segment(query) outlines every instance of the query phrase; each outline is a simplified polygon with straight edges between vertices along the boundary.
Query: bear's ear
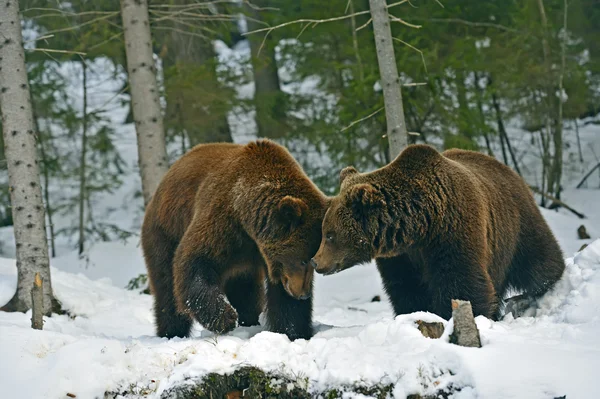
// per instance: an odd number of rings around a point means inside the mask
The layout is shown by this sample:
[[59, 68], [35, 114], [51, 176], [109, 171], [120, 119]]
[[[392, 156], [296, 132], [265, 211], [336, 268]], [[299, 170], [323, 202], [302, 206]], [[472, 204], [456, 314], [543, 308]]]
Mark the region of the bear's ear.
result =
[[351, 175], [358, 174], [359, 172], [352, 166], [348, 166], [341, 170], [339, 178], [340, 180], [340, 184], [342, 184], [347, 177]]
[[385, 200], [383, 194], [371, 184], [367, 183], [360, 183], [362, 184], [357, 184], [351, 187], [348, 194], [350, 205], [355, 213], [360, 216], [366, 216], [369, 210], [380, 207], [385, 205]]
[[280, 200], [278, 204], [278, 210], [280, 215], [285, 221], [293, 224], [298, 222], [302, 220], [308, 210], [308, 206], [306, 204], [302, 199], [288, 195]]

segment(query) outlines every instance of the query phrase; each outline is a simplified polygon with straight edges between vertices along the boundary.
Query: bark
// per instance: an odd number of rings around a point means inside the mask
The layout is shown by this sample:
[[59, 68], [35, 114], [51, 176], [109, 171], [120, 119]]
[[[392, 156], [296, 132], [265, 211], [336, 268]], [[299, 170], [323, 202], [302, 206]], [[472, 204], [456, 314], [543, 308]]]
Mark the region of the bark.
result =
[[39, 168], [36, 151], [36, 137], [29, 86], [27, 78], [19, 12], [19, 2], [11, 1], [0, 4], [0, 100], [2, 116], [4, 140], [9, 179], [9, 188], [13, 215], [18, 275], [17, 292], [3, 309], [7, 311], [26, 311], [32, 307], [31, 289], [35, 274], [39, 273], [43, 281], [43, 314], [51, 314], [53, 304], [57, 305], [52, 293], [47, 242], [46, 238], [44, 205], [42, 199]]
[[80, 166], [79, 209], [79, 235], [78, 248], [79, 254], [82, 254], [84, 250], [85, 234], [85, 199], [87, 194], [86, 191], [86, 164], [88, 120], [87, 107], [87, 67], [85, 61], [80, 64], [82, 65], [83, 81], [83, 104], [82, 127], [81, 152], [80, 157]]
[[[258, 136], [273, 138], [281, 138], [285, 133], [282, 123], [285, 117], [285, 111], [281, 109], [282, 94], [275, 55], [275, 47], [276, 43], [272, 35], [265, 38], [261, 35], [248, 35], [251, 51], [251, 57], [255, 87], [254, 102], [256, 113], [256, 122], [258, 129]], [[261, 20], [261, 14], [250, 5], [245, 5], [247, 14], [256, 20]], [[250, 31], [264, 27], [251, 19], [247, 19], [248, 29]], [[253, 1], [254, 6], [265, 7], [270, 6], [270, 1]]]
[[390, 149], [390, 157], [395, 158], [407, 144], [408, 140], [398, 73], [392, 40], [389, 17], [385, 0], [369, 0], [371, 14], [373, 21], [374, 36], [381, 81], [381, 85], [383, 90], [387, 127], [387, 133]]
[[456, 300], [452, 300], [452, 316], [454, 324], [453, 332], [450, 337], [450, 342], [461, 346], [470, 347], [481, 347], [481, 343], [479, 333], [474, 318], [470, 301]]
[[147, 205], [166, 171], [168, 166], [163, 120], [159, 98], [155, 63], [153, 58], [152, 43], [150, 31], [147, 0], [120, 0], [127, 60], [127, 67], [130, 84], [133, 115], [137, 136], [139, 163], [144, 201]]

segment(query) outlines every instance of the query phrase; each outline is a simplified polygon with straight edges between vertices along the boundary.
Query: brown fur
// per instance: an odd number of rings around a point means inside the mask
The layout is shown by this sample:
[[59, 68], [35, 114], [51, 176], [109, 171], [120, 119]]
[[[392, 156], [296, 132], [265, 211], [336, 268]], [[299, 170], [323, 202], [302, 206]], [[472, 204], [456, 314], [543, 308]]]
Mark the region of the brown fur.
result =
[[173, 164], [163, 179], [147, 208], [142, 230], [142, 244], [152, 291], [155, 297], [155, 312], [158, 335], [163, 337], [188, 336], [193, 317], [207, 329], [216, 332], [228, 332], [237, 325], [256, 325], [265, 301], [264, 283], [267, 276], [266, 315], [270, 331], [285, 333], [291, 338], [309, 338], [312, 334], [311, 316], [313, 304], [311, 300], [313, 269], [309, 261], [319, 247], [322, 223], [328, 200], [308, 178], [286, 149], [270, 141], [257, 141], [246, 145], [226, 144], [199, 144]]
[[417, 311], [430, 311], [446, 318], [451, 317], [451, 299], [471, 300], [475, 314], [498, 318], [499, 305], [509, 287], [520, 289], [533, 298], [543, 295], [561, 276], [565, 267], [561, 251], [550, 229], [543, 218], [526, 183], [508, 167], [494, 159], [481, 153], [454, 149], [440, 153], [426, 145], [408, 146], [390, 165], [363, 175], [350, 166], [340, 173], [342, 191], [332, 202], [324, 220], [322, 244], [313, 262], [318, 273], [331, 274], [375, 258], [387, 292], [397, 315]]

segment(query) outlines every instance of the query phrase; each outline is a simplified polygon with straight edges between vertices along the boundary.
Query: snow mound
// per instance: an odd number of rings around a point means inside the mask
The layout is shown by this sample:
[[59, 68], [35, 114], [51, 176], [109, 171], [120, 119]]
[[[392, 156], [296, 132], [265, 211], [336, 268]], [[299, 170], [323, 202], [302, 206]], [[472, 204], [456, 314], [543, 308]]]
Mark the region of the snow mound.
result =
[[[449, 386], [464, 388], [453, 395], [457, 398], [493, 397], [499, 398], [600, 397], [600, 386], [594, 381], [600, 364], [597, 337], [600, 332], [600, 239], [568, 260], [564, 278], [541, 301], [536, 316], [493, 322], [483, 317], [476, 318], [484, 346], [480, 349], [459, 347], [448, 343], [446, 337], [436, 340], [423, 337], [417, 329], [415, 320], [445, 321], [430, 313], [418, 313], [394, 317], [385, 299], [377, 271], [373, 265], [357, 267], [331, 277], [316, 276], [315, 338], [291, 342], [283, 335], [263, 331], [261, 327], [239, 328], [229, 335], [216, 336], [196, 326], [193, 338], [168, 340], [154, 337], [151, 297], [115, 287], [106, 278], [94, 281], [83, 275], [61, 271], [61, 258], [51, 272], [56, 295], [75, 317], [55, 316], [45, 319], [44, 332], [30, 329], [30, 314], [0, 313], [0, 367], [0, 392], [2, 397], [57, 398], [72, 392], [79, 398], [102, 397], [105, 391], [127, 391], [140, 397], [157, 398], [166, 390], [213, 372], [224, 373], [246, 366], [256, 366], [268, 372], [275, 372], [306, 383], [311, 391], [320, 391], [342, 385], [393, 384], [396, 399], [417, 393], [424, 395]], [[0, 299], [8, 299], [16, 286], [15, 260], [0, 259]], [[374, 295], [382, 295], [382, 302], [372, 301]]]

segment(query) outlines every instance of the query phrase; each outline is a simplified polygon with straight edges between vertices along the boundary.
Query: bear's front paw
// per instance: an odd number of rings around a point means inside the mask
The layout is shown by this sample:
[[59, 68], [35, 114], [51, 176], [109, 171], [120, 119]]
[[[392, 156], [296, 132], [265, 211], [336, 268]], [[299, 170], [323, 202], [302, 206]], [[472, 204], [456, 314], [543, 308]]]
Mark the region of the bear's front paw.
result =
[[217, 317], [211, 322], [204, 326], [207, 329], [213, 332], [221, 334], [230, 332], [237, 327], [238, 315], [234, 308], [230, 304], [225, 304], [224, 308], [222, 312], [219, 317]]

